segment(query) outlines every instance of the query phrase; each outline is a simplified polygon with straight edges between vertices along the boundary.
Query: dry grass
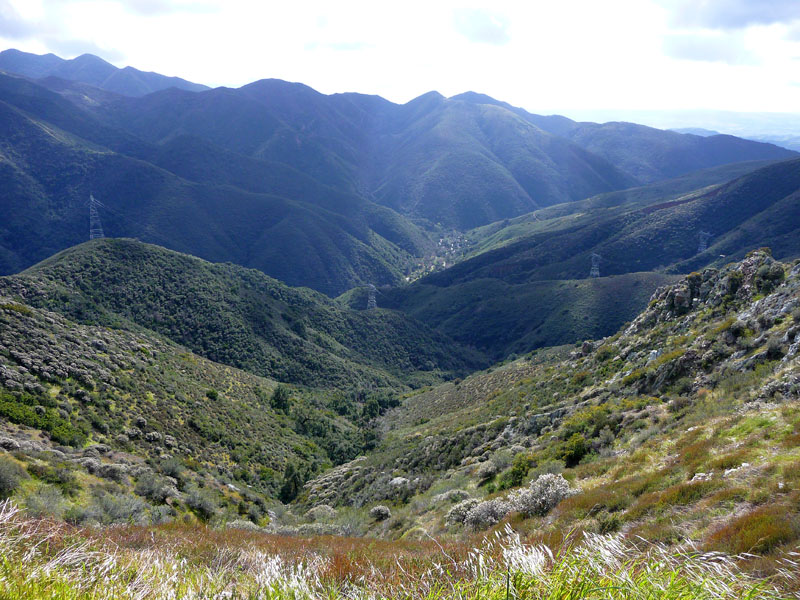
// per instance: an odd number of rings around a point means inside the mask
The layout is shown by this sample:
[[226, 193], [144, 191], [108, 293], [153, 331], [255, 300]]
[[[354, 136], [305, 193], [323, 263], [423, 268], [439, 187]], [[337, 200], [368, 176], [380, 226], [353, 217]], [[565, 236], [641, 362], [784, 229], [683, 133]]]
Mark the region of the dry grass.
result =
[[778, 504], [760, 507], [735, 519], [709, 536], [706, 545], [709, 549], [717, 550], [735, 554], [748, 553], [754, 553], [765, 554], [786, 543], [797, 539], [800, 528], [797, 516], [788, 506]]
[[537, 600], [635, 600], [695, 600], [774, 599], [790, 597], [776, 588], [794, 581], [794, 573], [787, 568], [768, 580], [755, 580], [740, 570], [735, 559], [718, 553], [702, 553], [691, 547], [676, 551], [657, 544], [623, 541], [620, 537], [589, 534], [567, 536], [557, 551], [543, 544], [527, 544], [508, 527], [471, 545], [467, 543], [442, 545], [434, 540], [408, 544], [365, 539], [325, 538], [300, 539], [236, 531], [214, 531], [206, 528], [175, 526], [152, 528], [127, 527], [95, 531], [78, 530], [61, 524], [27, 519], [11, 503], [0, 504], [0, 598], [11, 600], [47, 598], [138, 599], [218, 598], [223, 599], [293, 599], [373, 598], [495, 600], [514, 598]]

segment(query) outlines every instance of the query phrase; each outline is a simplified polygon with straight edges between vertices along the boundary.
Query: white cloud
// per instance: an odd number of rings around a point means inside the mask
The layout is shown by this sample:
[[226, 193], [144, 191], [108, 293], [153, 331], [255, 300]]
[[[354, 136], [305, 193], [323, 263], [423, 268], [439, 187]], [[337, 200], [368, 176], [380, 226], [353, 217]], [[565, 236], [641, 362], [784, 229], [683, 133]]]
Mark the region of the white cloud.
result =
[[495, 45], [505, 45], [511, 40], [508, 30], [509, 26], [508, 18], [501, 14], [482, 9], [457, 9], [454, 13], [454, 21], [456, 30], [470, 41]]
[[683, 27], [698, 27], [710, 29], [738, 29], [756, 25], [766, 25], [789, 22], [800, 19], [800, 3], [796, 0], [681, 0], [677, 2], [673, 0], [661, 0], [663, 4], [671, 10], [671, 22], [675, 25]]
[[669, 34], [664, 37], [664, 50], [667, 55], [678, 59], [713, 62], [721, 62], [734, 65], [756, 64], [757, 60], [746, 48], [745, 38], [740, 32], [734, 33], [691, 33]]
[[761, 16], [740, 12], [722, 19], [719, 8], [761, 3], [729, 0], [715, 3], [693, 0], [704, 17], [692, 20], [679, 10], [684, 4], [675, 0], [562, 0], [558, 2], [502, 0], [408, 0], [401, 5], [363, 0], [307, 0], [297, 3], [250, 0], [207, 0], [199, 6], [186, 0], [0, 0], [0, 46], [67, 55], [91, 51], [119, 66], [130, 65], [211, 85], [238, 86], [266, 76], [303, 82], [324, 93], [350, 91], [377, 94], [402, 103], [433, 88], [448, 96], [471, 89], [534, 111], [556, 112], [574, 108], [723, 108], [734, 110], [793, 110], [800, 105], [800, 89], [790, 84], [797, 69], [791, 58], [800, 54], [800, 46], [790, 41], [792, 21], [762, 23], [790, 17], [786, 2]]

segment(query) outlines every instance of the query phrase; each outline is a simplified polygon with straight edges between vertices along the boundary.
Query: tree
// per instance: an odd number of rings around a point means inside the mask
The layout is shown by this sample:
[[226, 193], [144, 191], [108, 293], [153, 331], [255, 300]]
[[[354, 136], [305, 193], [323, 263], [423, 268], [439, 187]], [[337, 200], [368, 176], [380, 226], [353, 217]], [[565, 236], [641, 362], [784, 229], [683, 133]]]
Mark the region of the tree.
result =
[[290, 398], [288, 389], [282, 385], [278, 385], [271, 396], [270, 403], [273, 409], [287, 412], [289, 408], [289, 404]]
[[304, 482], [302, 476], [294, 462], [289, 461], [286, 465], [283, 477], [283, 483], [280, 492], [280, 500], [285, 503], [291, 502], [297, 497]]

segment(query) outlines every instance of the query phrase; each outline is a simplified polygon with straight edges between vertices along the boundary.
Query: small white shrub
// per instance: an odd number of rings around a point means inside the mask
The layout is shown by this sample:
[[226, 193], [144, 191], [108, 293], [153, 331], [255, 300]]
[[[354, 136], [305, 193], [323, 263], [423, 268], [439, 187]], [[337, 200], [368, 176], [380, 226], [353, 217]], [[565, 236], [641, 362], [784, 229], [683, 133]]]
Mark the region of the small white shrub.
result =
[[316, 522], [321, 521], [327, 521], [336, 517], [337, 511], [329, 505], [325, 504], [320, 504], [307, 511], [306, 516], [309, 520]]
[[479, 501], [474, 499], [467, 499], [458, 503], [451, 508], [446, 515], [445, 520], [446, 524], [462, 524], [464, 523], [468, 513], [479, 504]]
[[571, 488], [569, 482], [564, 479], [562, 475], [548, 473], [540, 476], [527, 487], [516, 491], [509, 496], [509, 501], [515, 510], [527, 516], [542, 516], [546, 514], [565, 498], [575, 495], [579, 492]]
[[510, 502], [500, 498], [481, 502], [468, 512], [465, 518], [465, 524], [475, 529], [484, 529], [497, 523], [515, 508]]

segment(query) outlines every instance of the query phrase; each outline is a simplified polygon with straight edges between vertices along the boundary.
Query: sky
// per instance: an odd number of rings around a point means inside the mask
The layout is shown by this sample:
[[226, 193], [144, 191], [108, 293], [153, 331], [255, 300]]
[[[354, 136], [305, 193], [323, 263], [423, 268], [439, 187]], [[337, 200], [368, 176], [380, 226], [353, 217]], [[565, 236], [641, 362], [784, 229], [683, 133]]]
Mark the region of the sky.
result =
[[593, 110], [640, 111], [712, 109], [729, 111], [794, 113], [800, 111], [800, 0], [505, 0], [462, 2], [447, 0], [366, 1], [176, 0], [0, 0], [0, 47], [39, 53], [52, 52], [67, 59], [89, 51], [120, 67], [129, 65], [210, 85], [236, 87], [258, 79], [271, 77], [304, 83], [324, 93], [352, 91], [378, 95], [402, 103], [433, 89], [448, 97], [471, 89], [538, 113], [583, 114]]

